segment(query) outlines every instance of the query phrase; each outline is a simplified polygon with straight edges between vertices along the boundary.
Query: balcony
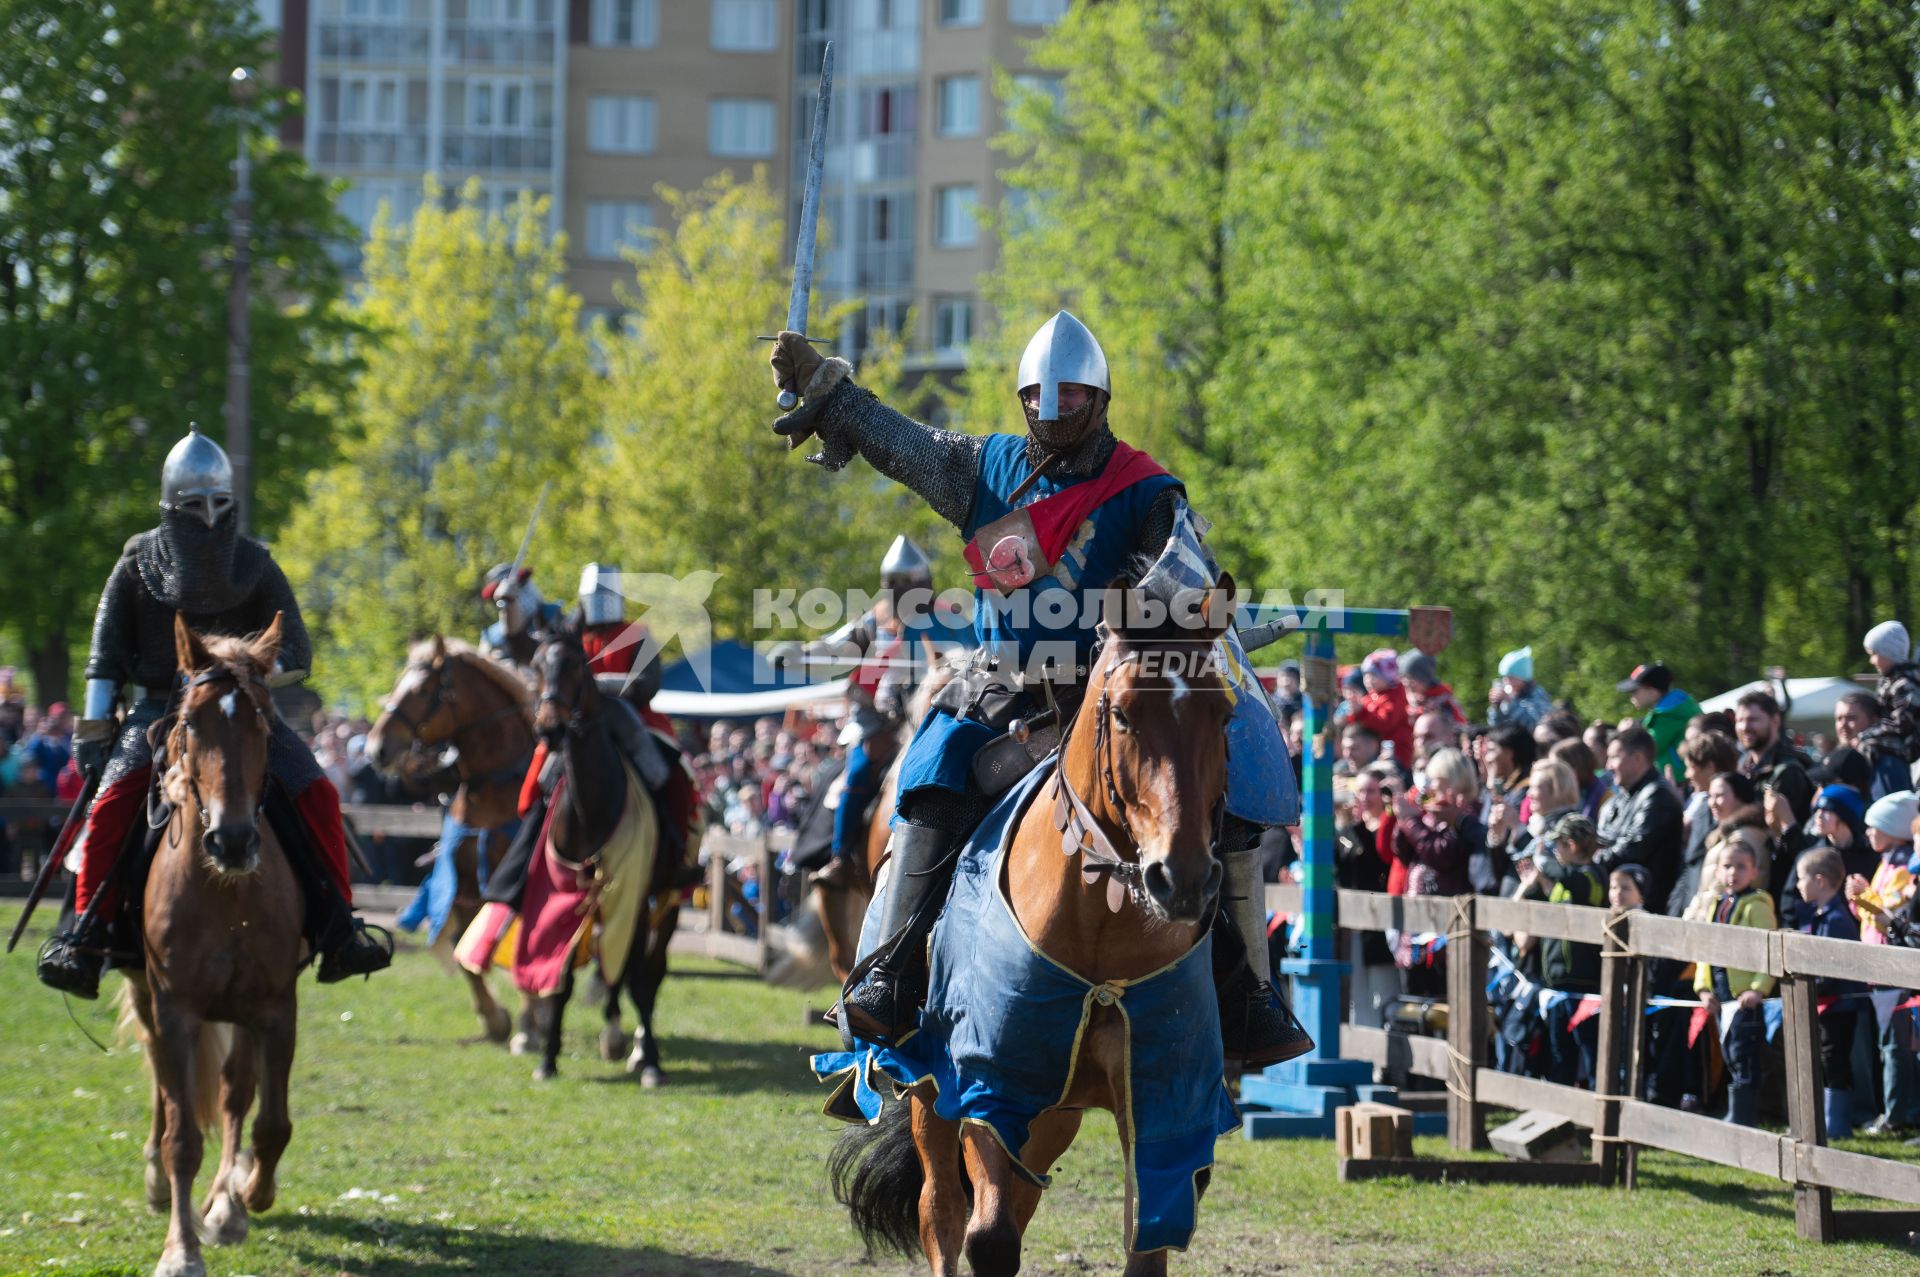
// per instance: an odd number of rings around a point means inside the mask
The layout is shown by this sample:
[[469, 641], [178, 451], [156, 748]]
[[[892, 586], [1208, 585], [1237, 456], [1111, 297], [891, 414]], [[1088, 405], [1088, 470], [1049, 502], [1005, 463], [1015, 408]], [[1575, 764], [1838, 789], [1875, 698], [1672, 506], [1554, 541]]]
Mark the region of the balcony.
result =
[[511, 135], [455, 130], [448, 130], [443, 139], [441, 162], [451, 168], [489, 172], [530, 170], [544, 174], [552, 168], [553, 144], [551, 135]]

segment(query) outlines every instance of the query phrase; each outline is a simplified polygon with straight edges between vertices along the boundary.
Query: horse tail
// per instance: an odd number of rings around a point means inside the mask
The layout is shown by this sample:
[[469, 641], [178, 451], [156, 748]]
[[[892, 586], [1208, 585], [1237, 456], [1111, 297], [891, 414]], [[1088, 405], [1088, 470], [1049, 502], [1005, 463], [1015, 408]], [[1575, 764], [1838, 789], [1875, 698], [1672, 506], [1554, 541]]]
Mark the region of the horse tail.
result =
[[[223, 1069], [234, 1042], [233, 1025], [203, 1021], [199, 1027], [195, 1044], [193, 1090], [195, 1114], [203, 1129], [212, 1130], [217, 1127], [221, 1103]], [[122, 1041], [135, 1040], [140, 1044], [148, 1073], [152, 1074], [152, 1042], [138, 1013], [136, 999], [142, 995], [131, 979], [123, 981], [114, 1001], [117, 1035]]]
[[876, 1246], [909, 1256], [920, 1253], [919, 1203], [924, 1183], [924, 1170], [912, 1136], [910, 1104], [904, 1100], [886, 1105], [879, 1119], [871, 1124], [855, 1123], [839, 1136], [829, 1156], [828, 1171], [836, 1200], [848, 1208], [851, 1221], [870, 1249]]

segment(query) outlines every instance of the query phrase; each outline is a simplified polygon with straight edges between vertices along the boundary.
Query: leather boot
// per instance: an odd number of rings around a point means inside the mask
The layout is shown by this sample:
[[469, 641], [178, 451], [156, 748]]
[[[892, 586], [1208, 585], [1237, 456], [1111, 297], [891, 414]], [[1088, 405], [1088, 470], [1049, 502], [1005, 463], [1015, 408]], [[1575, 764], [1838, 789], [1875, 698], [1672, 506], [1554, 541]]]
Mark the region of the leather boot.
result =
[[918, 1012], [926, 994], [925, 939], [946, 898], [958, 835], [943, 829], [901, 823], [893, 829], [891, 870], [883, 913], [879, 919], [881, 940], [852, 971], [837, 1009], [838, 1024], [862, 1040], [890, 1047], [916, 1028]]
[[384, 969], [391, 965], [393, 950], [391, 936], [382, 928], [374, 928], [385, 940], [377, 939], [362, 920], [349, 914], [341, 925], [332, 930], [329, 944], [322, 951], [316, 976], [319, 983], [333, 983], [355, 976], [365, 976]]
[[103, 921], [91, 918], [79, 918], [45, 942], [38, 955], [37, 974], [42, 983], [52, 988], [89, 1000], [97, 999], [100, 978], [110, 952], [109, 926]]
[[845, 892], [851, 888], [855, 880], [855, 865], [850, 855], [834, 856], [827, 866], [816, 873], [813, 880], [815, 885], [829, 892]]
[[1226, 1058], [1252, 1070], [1301, 1056], [1314, 1048], [1314, 1041], [1274, 989], [1269, 972], [1264, 885], [1260, 877], [1255, 849], [1218, 853], [1224, 869], [1222, 911], [1242, 945], [1245, 963], [1217, 985], [1223, 1047]]

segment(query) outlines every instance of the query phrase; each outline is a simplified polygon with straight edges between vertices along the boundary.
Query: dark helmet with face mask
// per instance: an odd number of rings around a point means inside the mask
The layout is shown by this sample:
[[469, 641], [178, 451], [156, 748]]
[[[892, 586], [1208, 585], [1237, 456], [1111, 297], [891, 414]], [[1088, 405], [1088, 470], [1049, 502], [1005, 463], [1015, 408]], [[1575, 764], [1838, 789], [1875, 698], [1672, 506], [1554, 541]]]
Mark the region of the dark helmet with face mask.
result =
[[[258, 580], [259, 566], [252, 556], [242, 556], [233, 485], [233, 468], [227, 455], [218, 444], [191, 426], [189, 434], [176, 443], [164, 461], [161, 479], [161, 519], [151, 554], [142, 557], [139, 567], [150, 589], [160, 601], [189, 612], [204, 613], [219, 611], [236, 605]], [[235, 571], [241, 558], [247, 559], [242, 571]]]
[[[1017, 388], [1032, 436], [1047, 452], [1067, 452], [1082, 443], [1104, 420], [1111, 387], [1107, 360], [1100, 345], [1083, 323], [1064, 309], [1045, 322], [1030, 340], [1019, 363]], [[1059, 389], [1062, 384], [1085, 384], [1095, 392], [1083, 406], [1063, 415], [1059, 405]], [[1025, 393], [1037, 388], [1037, 403], [1028, 405]]]

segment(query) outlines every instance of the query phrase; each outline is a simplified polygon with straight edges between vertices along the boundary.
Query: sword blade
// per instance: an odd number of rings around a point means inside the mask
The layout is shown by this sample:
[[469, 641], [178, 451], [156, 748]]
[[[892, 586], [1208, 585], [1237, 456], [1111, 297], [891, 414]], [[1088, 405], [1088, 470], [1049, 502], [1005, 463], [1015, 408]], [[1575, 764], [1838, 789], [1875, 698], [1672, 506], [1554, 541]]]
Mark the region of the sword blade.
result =
[[90, 772], [69, 812], [53, 847], [40, 868], [20, 916], [8, 939], [5, 952], [13, 952], [29, 921], [65, 859], [78, 832], [89, 812], [92, 800], [99, 787], [100, 772]]
[[799, 220], [786, 328], [795, 332], [805, 333], [809, 315], [809, 303], [816, 251], [819, 202], [824, 170], [824, 156], [833, 84], [834, 46], [830, 40], [824, 47]]
[[509, 586], [519, 569], [523, 566], [544, 508], [544, 504], [551, 486], [551, 480], [545, 482], [536, 500], [536, 504], [525, 530], [518, 550], [509, 570], [508, 579]]

